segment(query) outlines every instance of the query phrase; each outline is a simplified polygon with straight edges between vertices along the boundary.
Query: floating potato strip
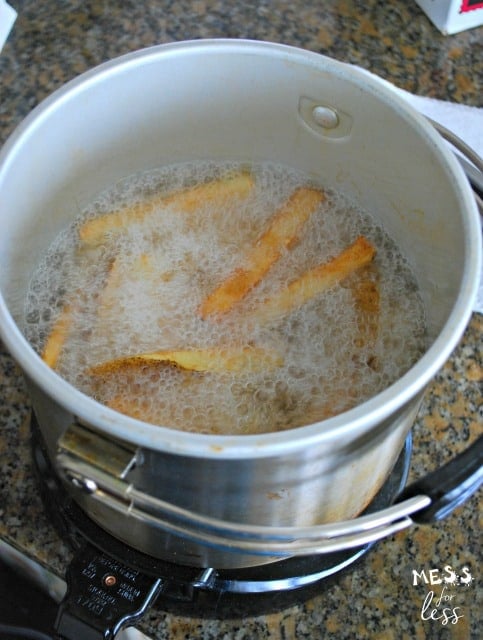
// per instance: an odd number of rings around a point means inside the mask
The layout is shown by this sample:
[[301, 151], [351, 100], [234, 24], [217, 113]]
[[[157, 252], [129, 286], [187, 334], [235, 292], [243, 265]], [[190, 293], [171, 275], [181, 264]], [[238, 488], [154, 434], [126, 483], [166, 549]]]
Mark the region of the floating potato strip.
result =
[[144, 405], [143, 400], [136, 396], [117, 395], [106, 403], [108, 407], [118, 412], [126, 415], [135, 419], [154, 424], [161, 422], [153, 410], [149, 411]]
[[[74, 292], [72, 299], [74, 302], [64, 304], [60, 313], [53, 325], [42, 352], [41, 357], [51, 368], [55, 369], [59, 357], [70, 332], [75, 314], [80, 310], [83, 297], [82, 291], [78, 290]], [[114, 262], [110, 261], [107, 271], [106, 278], [109, 278], [111, 272], [114, 268]]]
[[325, 198], [324, 193], [318, 189], [308, 188], [298, 188], [289, 199], [273, 216], [268, 227], [250, 250], [246, 256], [245, 262], [248, 266], [235, 269], [201, 304], [198, 311], [203, 320], [209, 315], [225, 314], [257, 284], [281, 255], [283, 249], [291, 246], [297, 239], [302, 226]]
[[260, 305], [253, 313], [249, 314], [250, 318], [262, 324], [275, 320], [301, 306], [317, 295], [330, 288], [358, 269], [371, 262], [376, 252], [375, 248], [365, 237], [361, 236], [355, 242], [329, 261], [307, 271], [280, 291]]
[[182, 350], [168, 350], [123, 357], [102, 363], [89, 369], [88, 373], [97, 377], [105, 377], [128, 370], [142, 369], [149, 366], [169, 365], [188, 371], [221, 373], [223, 372], [238, 373], [266, 371], [282, 365], [284, 361], [277, 352], [259, 347], [190, 349]]
[[230, 432], [225, 429], [233, 418], [231, 414], [218, 411], [216, 423], [211, 420], [200, 422], [199, 417], [195, 415], [182, 424], [173, 424], [167, 415], [165, 409], [160, 411], [157, 403], [151, 403], [149, 399], [135, 395], [129, 395], [129, 391], [113, 397], [106, 401], [106, 405], [112, 409], [135, 419], [157, 425], [163, 425], [178, 430], [212, 435], [219, 434], [226, 435]]
[[71, 305], [65, 305], [53, 326], [42, 352], [41, 357], [48, 366], [54, 369], [56, 365], [64, 344], [66, 340], [72, 324], [73, 314], [73, 309]]
[[157, 194], [143, 201], [100, 216], [86, 221], [79, 229], [79, 238], [84, 245], [95, 246], [102, 242], [105, 235], [110, 232], [119, 232], [132, 223], [141, 222], [159, 206], [169, 206], [188, 213], [193, 212], [203, 204], [221, 202], [229, 198], [246, 197], [254, 185], [253, 177], [246, 172], [232, 177], [212, 181], [168, 195]]
[[[378, 273], [374, 265], [370, 263], [359, 270], [351, 280], [349, 287], [354, 303], [357, 325], [357, 332], [354, 344], [359, 349], [370, 348], [375, 346], [379, 330], [380, 298], [379, 280]], [[324, 405], [313, 409], [314, 414], [319, 416], [318, 419], [325, 419], [348, 410], [356, 404], [356, 396], [353, 391], [361, 383], [354, 375], [346, 372], [342, 369], [338, 374], [340, 383], [339, 389], [330, 393], [326, 394], [326, 401]], [[369, 354], [366, 365], [377, 371], [378, 364], [376, 356]], [[359, 353], [354, 353], [351, 359], [352, 363], [354, 357], [359, 359]], [[343, 386], [344, 390], [343, 395], [339, 390]], [[361, 376], [367, 375], [363, 370]]]
[[368, 265], [362, 268], [353, 281], [351, 285], [351, 293], [355, 304], [358, 332], [355, 344], [359, 347], [370, 346], [374, 346], [379, 332], [380, 299], [379, 280], [378, 275], [373, 265]]

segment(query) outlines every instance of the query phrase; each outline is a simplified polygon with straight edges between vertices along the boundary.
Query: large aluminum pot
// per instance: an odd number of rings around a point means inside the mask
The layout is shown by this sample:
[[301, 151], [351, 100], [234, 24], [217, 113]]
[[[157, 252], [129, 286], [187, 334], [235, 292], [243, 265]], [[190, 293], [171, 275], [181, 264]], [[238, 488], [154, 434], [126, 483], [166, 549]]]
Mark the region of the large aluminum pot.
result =
[[[170, 44], [136, 52], [107, 63], [70, 82], [36, 108], [7, 141], [0, 158], [1, 336], [24, 371], [49, 457], [78, 504], [101, 527], [134, 548], [160, 558], [196, 566], [243, 567], [274, 560], [278, 556], [224, 542], [215, 522], [237, 523], [243, 538], [244, 527], [289, 528], [294, 538], [319, 524], [353, 518], [366, 506], [391, 471], [415, 417], [424, 388], [447, 359], [467, 325], [476, 291], [480, 256], [479, 223], [473, 198], [460, 168], [436, 132], [387, 85], [360, 70], [316, 54], [281, 45], [246, 41], [219, 40]], [[375, 214], [405, 253], [417, 274], [426, 307], [431, 343], [425, 355], [391, 387], [356, 408], [324, 422], [275, 434], [236, 437], [182, 433], [122, 416], [78, 392], [46, 366], [27, 343], [21, 329], [25, 293], [33, 269], [49, 243], [96, 194], [125, 175], [174, 162], [206, 159], [273, 160], [316, 176], [353, 197]], [[280, 555], [291, 555], [289, 542]]]

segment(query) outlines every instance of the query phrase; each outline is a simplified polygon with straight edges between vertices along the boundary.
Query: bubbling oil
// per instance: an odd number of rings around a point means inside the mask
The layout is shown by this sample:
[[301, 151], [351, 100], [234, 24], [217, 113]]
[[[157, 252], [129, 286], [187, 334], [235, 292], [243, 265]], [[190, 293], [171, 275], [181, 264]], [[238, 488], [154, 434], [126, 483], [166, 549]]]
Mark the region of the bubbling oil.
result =
[[[248, 196], [228, 198], [221, 203], [202, 203], [195, 212], [178, 211], [175, 204], [154, 204], [149, 214], [116, 232], [107, 232], [95, 247], [81, 245], [78, 229], [87, 221], [151, 198], [152, 194], [174, 192], [205, 181], [236, 174], [248, 168], [234, 163], [197, 162], [175, 165], [129, 177], [100, 195], [54, 242], [35, 271], [26, 300], [25, 333], [40, 354], [59, 316], [69, 308], [69, 329], [54, 369], [72, 385], [100, 402], [136, 418], [169, 428], [208, 434], [257, 434], [289, 429], [319, 421], [353, 407], [389, 386], [412, 366], [426, 348], [425, 313], [415, 278], [401, 251], [375, 219], [341, 193], [325, 187], [325, 199], [305, 224], [295, 246], [289, 245], [261, 281], [232, 310], [219, 319], [201, 318], [197, 311], [204, 298], [241, 263], [275, 212], [299, 186], [317, 186], [306, 175], [276, 164], [264, 163], [248, 167], [255, 183]], [[328, 261], [351, 243], [362, 234], [378, 249], [375, 259], [365, 275], [378, 287], [377, 331], [368, 339], [361, 339], [361, 311], [355, 302], [354, 291], [361, 273], [354, 273], [298, 308], [267, 323], [253, 322], [253, 311], [260, 308], [268, 297], [315, 265]], [[282, 357], [279, 366], [251, 370], [191, 371], [162, 362], [123, 367], [114, 375], [92, 376], [92, 367], [117, 358], [164, 350], [216, 349], [228, 346], [246, 349], [260, 346]]]

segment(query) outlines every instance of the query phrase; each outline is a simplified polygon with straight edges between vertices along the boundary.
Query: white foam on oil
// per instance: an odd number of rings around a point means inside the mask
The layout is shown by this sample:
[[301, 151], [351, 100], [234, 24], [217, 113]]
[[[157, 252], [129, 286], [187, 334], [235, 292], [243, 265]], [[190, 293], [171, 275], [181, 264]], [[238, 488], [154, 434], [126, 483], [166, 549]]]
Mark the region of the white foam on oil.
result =
[[[328, 417], [366, 400], [392, 383], [412, 366], [426, 348], [424, 310], [413, 275], [398, 248], [374, 219], [334, 190], [326, 190], [326, 199], [305, 225], [298, 243], [286, 251], [259, 284], [225, 318], [202, 320], [196, 310], [204, 298], [236, 268], [244, 264], [245, 256], [277, 208], [300, 186], [310, 184], [307, 177], [282, 166], [267, 164], [251, 167], [256, 184], [248, 197], [224, 201], [223, 205], [204, 205], [193, 214], [177, 211], [175, 206], [155, 207], [150, 215], [119, 233], [107, 234], [100, 246], [89, 249], [79, 246], [78, 229], [83, 222], [162, 192], [173, 192], [213, 178], [239, 171], [241, 166], [200, 162], [173, 166], [128, 178], [101, 195], [52, 245], [34, 275], [26, 301], [26, 333], [34, 348], [41, 352], [56, 318], [68, 304], [74, 319], [56, 368], [69, 382], [100, 401], [145, 421], [173, 428], [204, 433], [262, 433], [296, 427]], [[264, 327], [245, 320], [269, 295], [311, 267], [324, 262], [343, 250], [362, 233], [378, 248], [374, 263], [381, 295], [377, 336], [361, 345], [358, 313], [351, 290], [351, 277], [287, 315]], [[128, 368], [123, 372], [100, 379], [89, 374], [89, 367], [116, 358], [159, 350], [209, 348], [219, 345], [247, 347], [255, 344], [282, 354], [283, 366], [256, 373], [196, 373], [165, 365]]]

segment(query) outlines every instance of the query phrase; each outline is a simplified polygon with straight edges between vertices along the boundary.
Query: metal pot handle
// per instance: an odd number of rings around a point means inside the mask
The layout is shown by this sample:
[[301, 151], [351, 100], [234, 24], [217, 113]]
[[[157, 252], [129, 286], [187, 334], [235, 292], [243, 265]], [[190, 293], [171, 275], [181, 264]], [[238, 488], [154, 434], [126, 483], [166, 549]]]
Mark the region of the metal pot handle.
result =
[[361, 546], [391, 535], [417, 522], [426, 523], [442, 519], [448, 515], [479, 488], [483, 481], [483, 435], [464, 452], [439, 469], [406, 488], [398, 498], [396, 504], [383, 510], [343, 522], [305, 527], [272, 527], [229, 522], [190, 511], [141, 492], [123, 479], [92, 465], [91, 461], [73, 455], [72, 450], [61, 450], [57, 458], [58, 465], [65, 478], [77, 488], [89, 493], [91, 498], [114, 510], [127, 516], [134, 517], [164, 531], [226, 550], [280, 558], [334, 552]]
[[464, 451], [439, 469], [416, 481], [403, 490], [396, 500], [400, 502], [415, 496], [424, 494], [430, 497], [431, 504], [413, 515], [412, 518], [413, 522], [423, 524], [439, 521], [445, 518], [477, 491], [483, 481], [483, 436], [481, 436], [475, 442]]

